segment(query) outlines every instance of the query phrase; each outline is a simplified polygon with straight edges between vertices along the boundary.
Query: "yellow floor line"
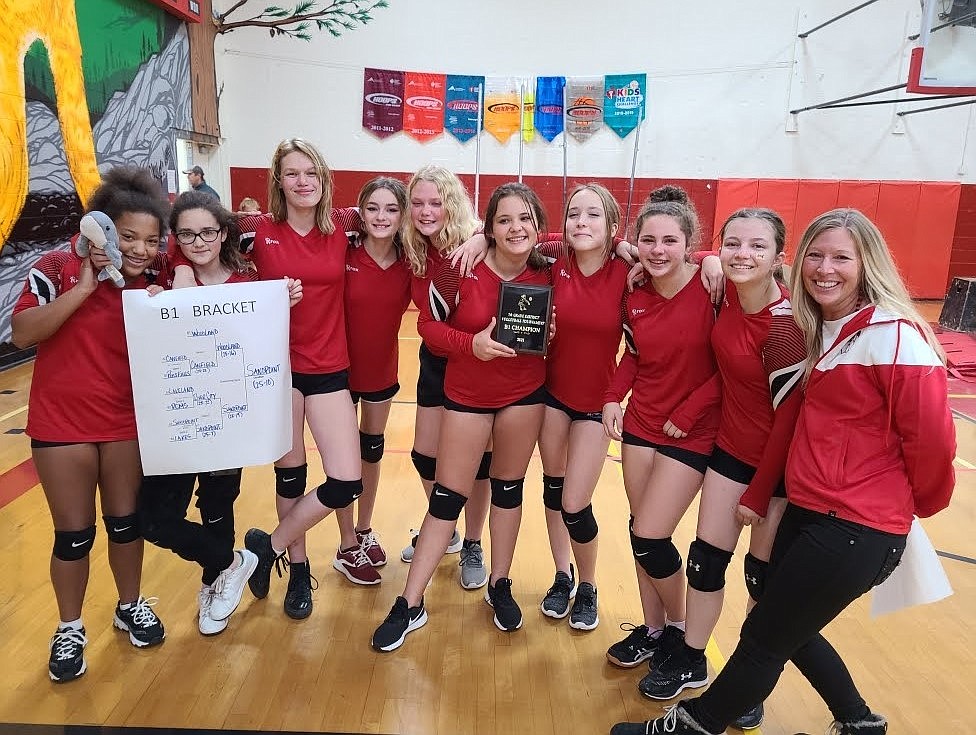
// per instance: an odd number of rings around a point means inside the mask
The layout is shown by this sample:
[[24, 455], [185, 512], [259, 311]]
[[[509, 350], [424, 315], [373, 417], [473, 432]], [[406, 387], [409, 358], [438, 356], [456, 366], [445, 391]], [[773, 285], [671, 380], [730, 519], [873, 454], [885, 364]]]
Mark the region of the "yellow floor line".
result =
[[26, 405], [0, 416], [0, 422], [4, 421], [10, 418], [26, 411], [28, 407]]

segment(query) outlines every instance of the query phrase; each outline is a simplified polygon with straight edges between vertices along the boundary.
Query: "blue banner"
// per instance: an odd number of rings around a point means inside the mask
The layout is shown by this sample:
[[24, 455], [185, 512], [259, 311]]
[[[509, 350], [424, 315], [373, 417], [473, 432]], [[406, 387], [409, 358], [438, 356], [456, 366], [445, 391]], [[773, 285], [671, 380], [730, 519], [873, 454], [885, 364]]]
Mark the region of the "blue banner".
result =
[[622, 138], [626, 137], [645, 117], [646, 74], [634, 74], [630, 75], [605, 75], [604, 122]]
[[479, 112], [479, 88], [484, 89], [484, 76], [447, 75], [446, 95], [444, 110], [444, 126], [446, 130], [462, 143], [472, 139], [478, 132]]
[[549, 143], [563, 130], [565, 77], [538, 77], [536, 83], [536, 89], [534, 119], [536, 129]]

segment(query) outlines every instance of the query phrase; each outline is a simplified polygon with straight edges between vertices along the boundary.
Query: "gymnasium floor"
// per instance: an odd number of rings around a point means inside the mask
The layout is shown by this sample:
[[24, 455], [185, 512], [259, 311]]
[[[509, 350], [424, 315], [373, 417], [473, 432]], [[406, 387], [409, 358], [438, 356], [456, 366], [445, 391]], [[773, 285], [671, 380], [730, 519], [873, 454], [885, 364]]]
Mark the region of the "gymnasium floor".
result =
[[[594, 503], [602, 531], [599, 576], [600, 627], [585, 634], [541, 615], [537, 606], [553, 576], [542, 511], [539, 461], [534, 457], [528, 475], [523, 525], [512, 575], [525, 618], [523, 629], [509, 635], [496, 630], [481, 591], [464, 591], [457, 582], [457, 556], [445, 557], [425, 598], [431, 621], [393, 654], [375, 654], [368, 638], [401, 590], [408, 568], [396, 554], [423, 517], [422, 493], [410, 461], [417, 340], [412, 312], [401, 329], [401, 390], [391, 414], [375, 528], [391, 557], [380, 586], [353, 586], [330, 567], [339, 535], [331, 517], [309, 534], [309, 552], [319, 585], [311, 618], [301, 623], [287, 619], [281, 609], [285, 583], [274, 577], [269, 598], [257, 602], [248, 593], [224, 634], [206, 640], [196, 630], [197, 569], [174, 555], [147, 545], [143, 590], [160, 599], [155, 608], [167, 626], [167, 641], [157, 649], [137, 650], [110, 624], [115, 600], [102, 530], [96, 540], [84, 618], [88, 633], [88, 672], [74, 683], [52, 685], [45, 668], [57, 614], [48, 577], [52, 525], [32, 465], [24, 429], [31, 365], [0, 373], [0, 652], [0, 735], [82, 733], [261, 732], [401, 733], [405, 735], [605, 733], [616, 720], [654, 717], [662, 706], [641, 697], [634, 685], [646, 669], [623, 671], [605, 663], [605, 648], [623, 636], [619, 624], [637, 619], [639, 607], [626, 527], [627, 511], [616, 457], [608, 457]], [[845, 657], [868, 703], [891, 719], [890, 733], [976, 733], [976, 680], [972, 675], [976, 633], [970, 623], [976, 607], [976, 548], [973, 541], [976, 495], [976, 387], [955, 380], [950, 387], [958, 432], [957, 487], [950, 509], [925, 523], [956, 592], [944, 602], [872, 620], [867, 597], [859, 601], [825, 631]], [[823, 732], [830, 722], [825, 707], [799, 674], [789, 666], [766, 706], [765, 735]], [[251, 525], [274, 526], [273, 473], [268, 466], [246, 469], [238, 513], [238, 537]], [[714, 673], [734, 647], [745, 604], [739, 549], [730, 569], [726, 608], [707, 652]], [[678, 547], [686, 549], [694, 534], [694, 508], [674, 534]], [[321, 466], [309, 437], [310, 486], [322, 480]]]

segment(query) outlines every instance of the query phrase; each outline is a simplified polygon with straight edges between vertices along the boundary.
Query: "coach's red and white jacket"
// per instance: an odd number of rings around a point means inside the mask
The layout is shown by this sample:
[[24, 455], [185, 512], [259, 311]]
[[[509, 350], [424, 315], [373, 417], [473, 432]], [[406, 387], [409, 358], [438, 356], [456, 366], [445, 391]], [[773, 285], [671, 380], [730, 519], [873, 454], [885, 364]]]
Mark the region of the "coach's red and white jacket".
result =
[[788, 460], [786, 478], [788, 500], [799, 506], [895, 534], [908, 534], [913, 515], [928, 517], [948, 506], [954, 484], [955, 432], [948, 404], [946, 368], [913, 323], [871, 305], [844, 319], [823, 324], [824, 353], [818, 360], [806, 386], [804, 400]]

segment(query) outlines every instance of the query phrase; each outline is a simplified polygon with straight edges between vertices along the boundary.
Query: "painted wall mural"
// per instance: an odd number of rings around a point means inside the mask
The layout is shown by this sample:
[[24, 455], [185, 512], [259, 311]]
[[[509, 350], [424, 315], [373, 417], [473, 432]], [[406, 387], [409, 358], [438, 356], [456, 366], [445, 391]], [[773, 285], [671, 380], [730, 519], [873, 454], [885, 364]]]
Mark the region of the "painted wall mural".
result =
[[0, 162], [4, 175], [0, 187], [0, 367], [21, 357], [10, 343], [10, 313], [31, 264], [47, 250], [66, 248], [69, 238], [76, 232], [83, 205], [99, 182], [99, 172], [121, 163], [148, 167], [163, 182], [167, 171], [177, 169], [174, 129], [191, 130], [189, 48], [185, 24], [146, 0], [20, 0], [9, 7], [0, 26]]

